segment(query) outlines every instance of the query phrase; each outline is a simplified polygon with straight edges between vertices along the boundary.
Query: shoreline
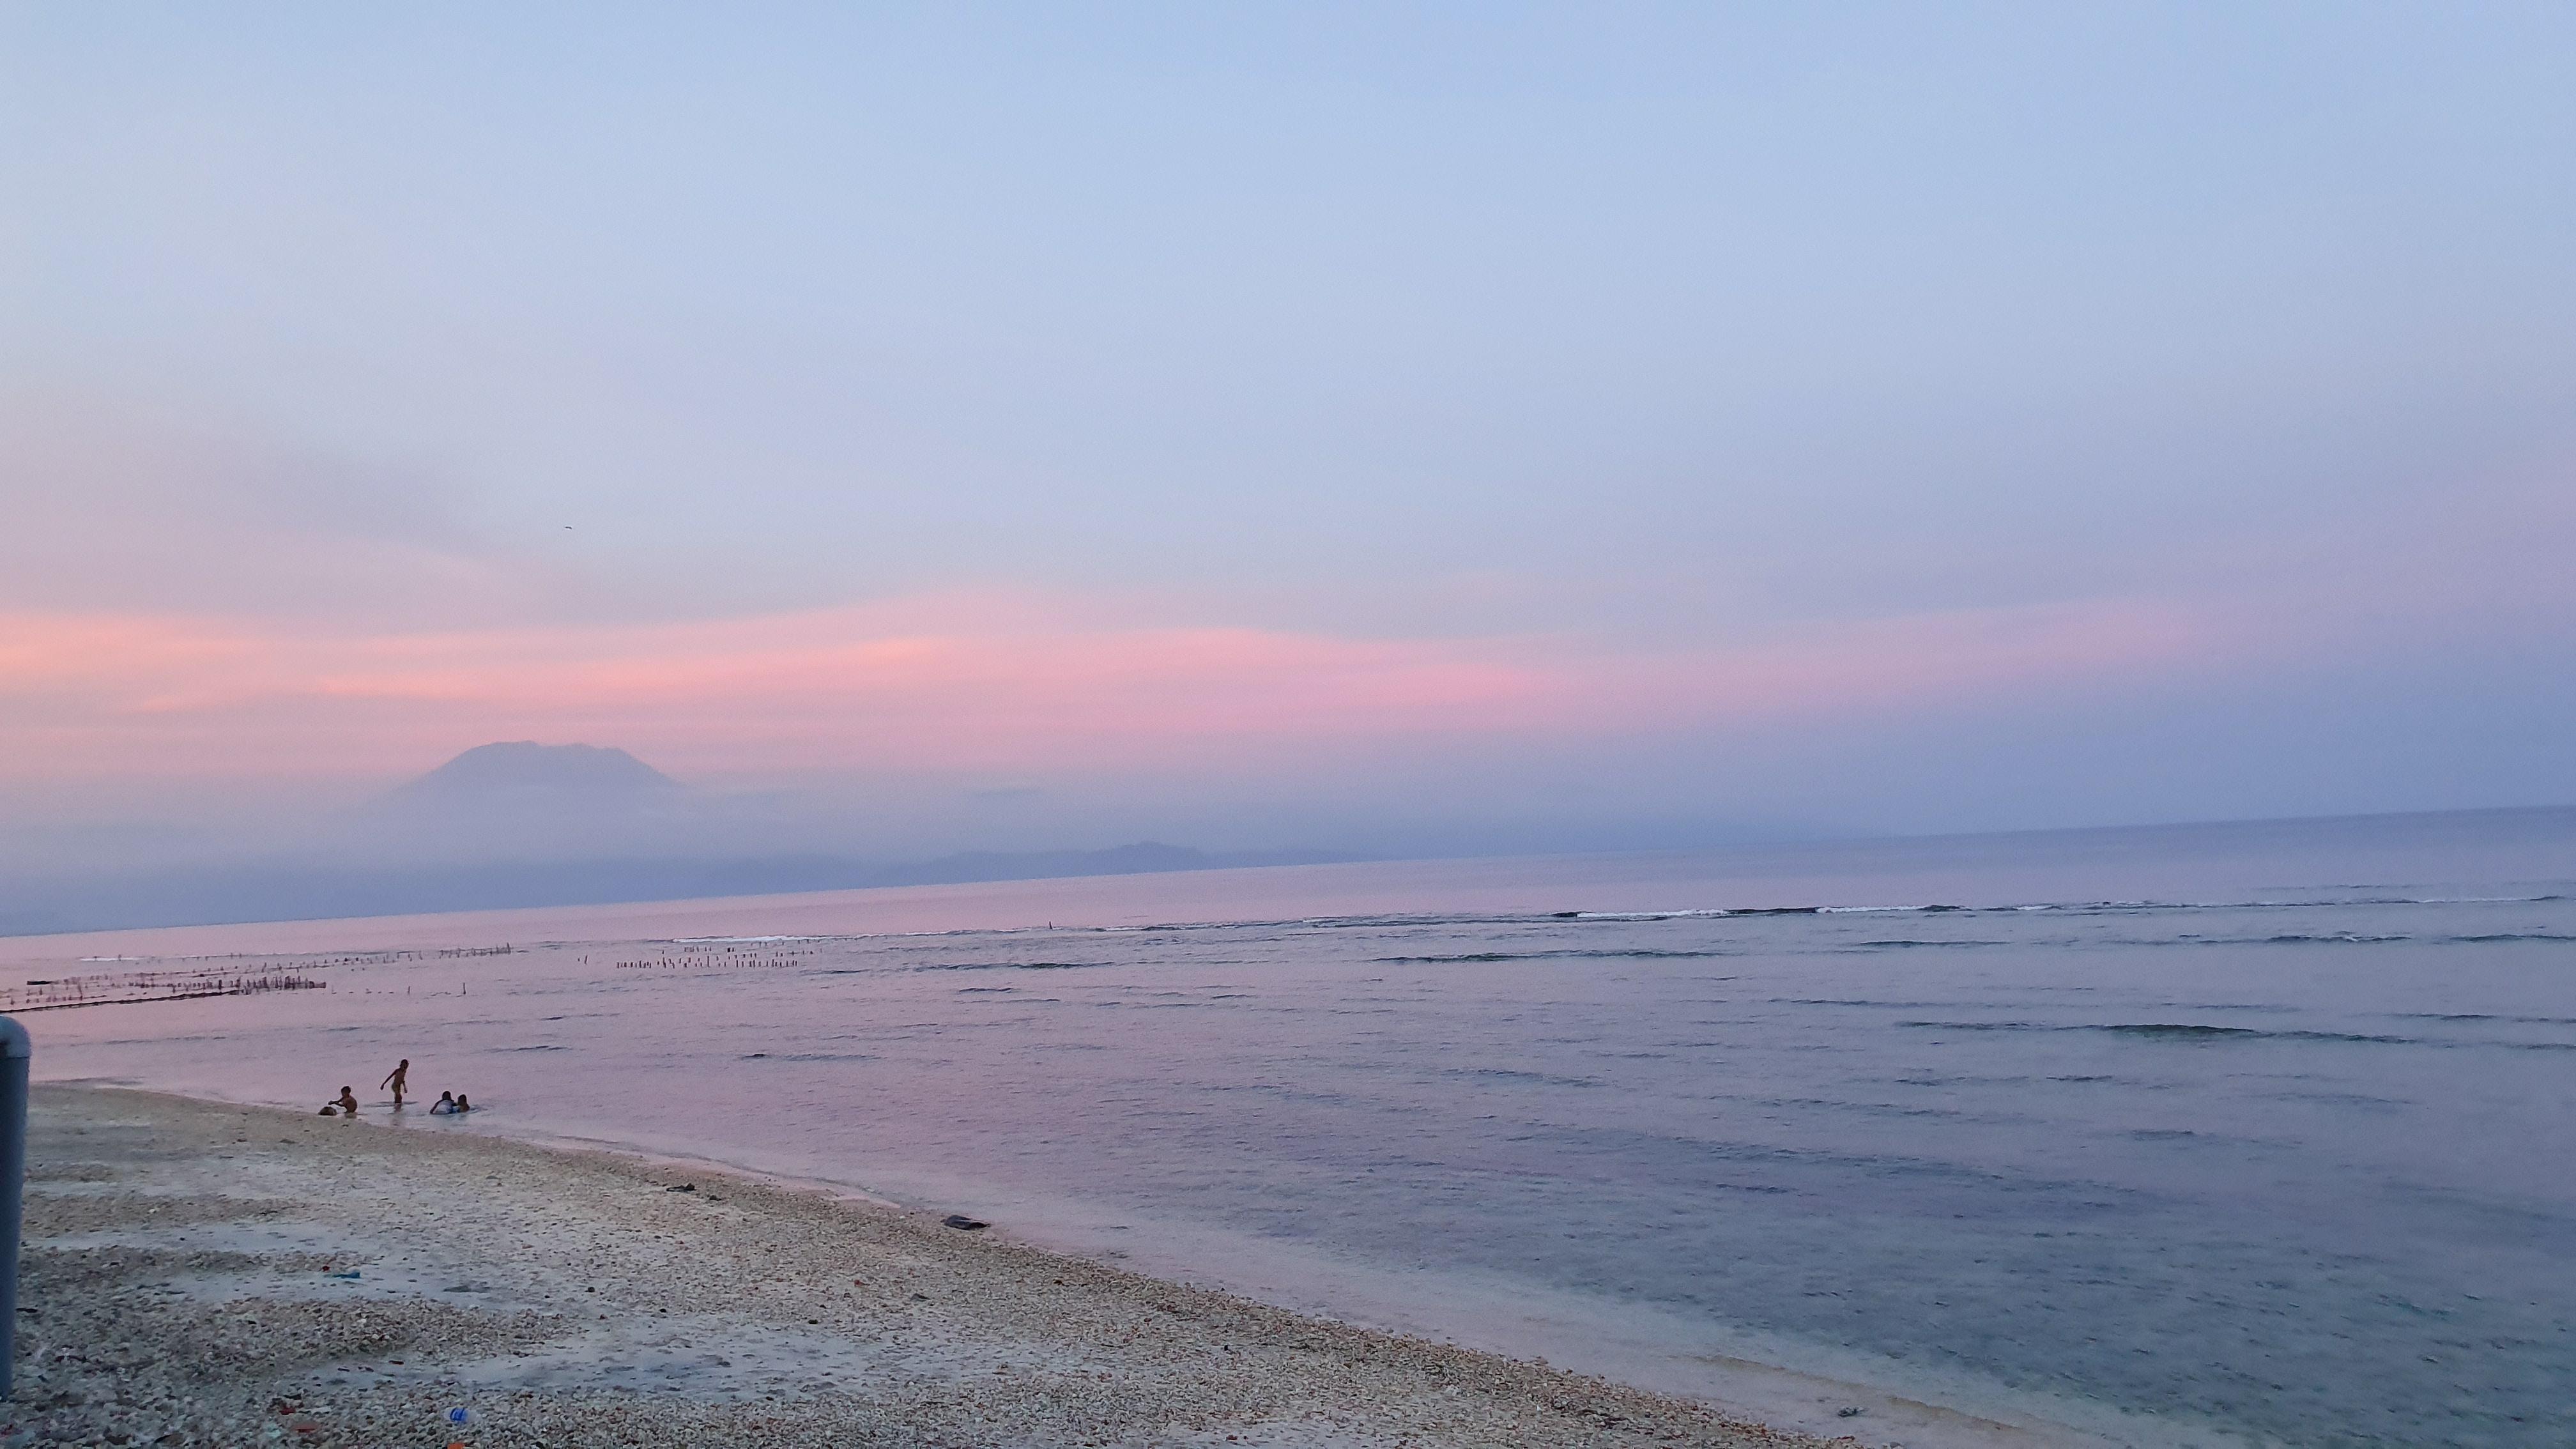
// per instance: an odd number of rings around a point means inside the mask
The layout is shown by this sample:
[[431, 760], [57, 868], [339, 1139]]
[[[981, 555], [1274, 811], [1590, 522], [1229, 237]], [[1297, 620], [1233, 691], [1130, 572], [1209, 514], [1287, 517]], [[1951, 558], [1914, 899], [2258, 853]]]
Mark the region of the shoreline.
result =
[[[1770, 1346], [1650, 1309], [1620, 1310], [1513, 1282], [1471, 1283], [1452, 1275], [1376, 1268], [1216, 1229], [1172, 1223], [1142, 1223], [1139, 1236], [1111, 1238], [1084, 1228], [1067, 1203], [1030, 1199], [992, 1206], [990, 1193], [924, 1194], [924, 1199], [970, 1200], [975, 1210], [1008, 1220], [978, 1237], [1173, 1291], [1210, 1292], [1302, 1320], [1572, 1376], [1688, 1403], [1741, 1427], [1764, 1427], [1788, 1444], [1820, 1440], [1921, 1449], [2102, 1449], [2106, 1446], [2233, 1442], [2222, 1430], [2180, 1434], [2180, 1426], [2104, 1410], [2088, 1428], [2083, 1418], [2017, 1402], [1982, 1401], [1945, 1383], [1906, 1387], [1862, 1363], [1847, 1371], [1787, 1366], [1796, 1360]], [[379, 1109], [357, 1123], [305, 1117], [300, 1109], [87, 1079], [37, 1084], [37, 1093], [156, 1103], [175, 1113], [247, 1114], [380, 1136], [396, 1154], [416, 1143], [475, 1143], [572, 1168], [586, 1162], [624, 1172], [723, 1182], [870, 1214], [930, 1224], [945, 1212], [849, 1182], [760, 1168], [691, 1151], [564, 1133], [515, 1133], [477, 1123], [417, 1116], [391, 1120]]]
[[1546, 1366], [1321, 1319], [1055, 1252], [997, 1233], [955, 1231], [922, 1214], [714, 1172], [466, 1132], [387, 1132], [368, 1124], [117, 1088], [40, 1085], [32, 1114], [17, 1397], [0, 1443], [670, 1445], [1691, 1445], [1812, 1449], [1828, 1440], [1729, 1418], [1708, 1406]]
[[[1813, 1439], [1919, 1449], [2101, 1449], [2234, 1442], [2222, 1431], [2179, 1432], [2180, 1427], [2104, 1409], [2089, 1428], [2078, 1415], [1977, 1394], [1946, 1382], [1904, 1385], [1869, 1364], [1791, 1366], [1797, 1359], [1772, 1345], [1646, 1308], [1622, 1310], [1514, 1282], [1474, 1283], [1449, 1274], [1384, 1269], [1203, 1226], [1145, 1221], [1137, 1237], [1110, 1236], [1070, 1201], [994, 1198], [989, 1191], [923, 1192], [916, 1201], [837, 1179], [767, 1169], [680, 1149], [578, 1134], [513, 1132], [481, 1123], [414, 1115], [394, 1120], [378, 1105], [356, 1123], [311, 1119], [398, 1142], [476, 1142], [576, 1164], [590, 1159], [626, 1171], [728, 1183], [917, 1222], [936, 1222], [947, 1210], [924, 1201], [967, 1201], [973, 1211], [1003, 1220], [977, 1236], [1163, 1288], [1211, 1292], [1305, 1320], [1585, 1378], [1698, 1406], [1733, 1424], [1764, 1427], [1802, 1445]], [[177, 1109], [262, 1114], [303, 1125], [302, 1109], [86, 1079], [37, 1084], [37, 1091], [141, 1099]]]

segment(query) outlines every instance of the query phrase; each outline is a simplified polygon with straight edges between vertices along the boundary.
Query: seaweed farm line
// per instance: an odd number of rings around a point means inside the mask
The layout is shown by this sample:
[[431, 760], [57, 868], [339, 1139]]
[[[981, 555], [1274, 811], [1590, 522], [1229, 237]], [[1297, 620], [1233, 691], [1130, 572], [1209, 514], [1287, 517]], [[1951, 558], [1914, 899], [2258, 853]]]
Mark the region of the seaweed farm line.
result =
[[[299, 964], [309, 968], [397, 964], [410, 961], [476, 958], [517, 954], [527, 948], [505, 943], [496, 945], [426, 949], [395, 949], [353, 952], [302, 954], [291, 957]], [[205, 953], [174, 956], [146, 955], [83, 956], [76, 960], [79, 965], [139, 963], [169, 960], [204, 962], [248, 960], [266, 962], [280, 959], [278, 952], [232, 952], [219, 954]]]
[[797, 955], [733, 956], [714, 957], [696, 956], [660, 957], [612, 962], [615, 970], [644, 970], [777, 969], [794, 968], [810, 964], [801, 953]]
[[0, 1012], [31, 1012], [83, 1006], [122, 1004], [325, 988], [325, 982], [294, 970], [255, 973], [207, 969], [192, 971], [147, 971], [90, 975], [52, 979], [31, 979], [19, 987], [0, 988]]
[[[765, 942], [760, 950], [738, 943], [698, 942], [644, 943], [662, 948], [657, 955], [611, 962], [614, 970], [786, 969], [809, 965], [814, 954], [813, 949], [781, 950]], [[678, 947], [676, 952], [669, 949], [672, 944]]]

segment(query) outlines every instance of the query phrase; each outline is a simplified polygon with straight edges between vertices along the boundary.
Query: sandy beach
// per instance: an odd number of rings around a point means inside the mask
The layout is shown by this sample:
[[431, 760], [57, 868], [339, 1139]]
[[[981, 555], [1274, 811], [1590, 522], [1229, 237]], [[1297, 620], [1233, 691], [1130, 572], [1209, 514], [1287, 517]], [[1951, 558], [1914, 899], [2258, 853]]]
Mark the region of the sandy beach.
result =
[[16, 1398], [0, 1444], [437, 1445], [1817, 1445], [1828, 1441], [1729, 1420], [1706, 1407], [1532, 1364], [1334, 1323], [1118, 1270], [896, 1208], [607, 1153], [543, 1149], [450, 1130], [417, 1115], [337, 1120], [134, 1092], [39, 1087], [33, 1111]]

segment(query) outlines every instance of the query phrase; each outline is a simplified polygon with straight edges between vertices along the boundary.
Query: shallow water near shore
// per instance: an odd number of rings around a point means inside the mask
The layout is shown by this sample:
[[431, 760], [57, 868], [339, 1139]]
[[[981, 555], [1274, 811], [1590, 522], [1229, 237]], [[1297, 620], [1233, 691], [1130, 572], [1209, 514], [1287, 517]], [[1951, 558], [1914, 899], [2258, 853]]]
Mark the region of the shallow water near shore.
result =
[[416, 1090], [466, 1089], [483, 1107], [470, 1129], [620, 1142], [946, 1205], [1166, 1272], [1264, 1276], [1329, 1308], [1336, 1292], [1417, 1304], [1419, 1327], [1525, 1291], [1533, 1352], [1556, 1323], [1572, 1360], [1623, 1322], [1676, 1357], [1748, 1355], [1980, 1410], [2029, 1412], [2142, 1442], [2576, 1443], [2576, 955], [2576, 812], [2557, 811], [1806, 847], [1700, 855], [1343, 866], [0, 942], [22, 978], [135, 967], [79, 957], [302, 959], [328, 990], [31, 1013], [40, 1074], [294, 1104], [368, 1086], [407, 1055]]

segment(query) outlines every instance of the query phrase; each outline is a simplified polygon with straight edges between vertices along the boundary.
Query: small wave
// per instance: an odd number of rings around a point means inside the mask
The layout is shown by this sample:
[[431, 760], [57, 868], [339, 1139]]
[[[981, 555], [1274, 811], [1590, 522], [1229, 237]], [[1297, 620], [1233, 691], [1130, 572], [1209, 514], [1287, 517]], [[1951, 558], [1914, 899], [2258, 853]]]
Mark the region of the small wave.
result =
[[1371, 958], [1372, 964], [1456, 964], [1567, 959], [1704, 959], [1731, 956], [1741, 953], [1721, 950], [1657, 950], [1565, 949], [1527, 952], [1484, 952], [1444, 955], [1414, 955]]
[[1874, 1007], [1890, 1009], [1924, 1009], [1939, 1006], [1938, 1002], [1910, 1001], [1881, 1001], [1870, 999], [1821, 998], [1770, 998], [1768, 1004], [1782, 1004], [1808, 1006], [1835, 1006]]
[[1843, 949], [1850, 950], [1919, 948], [1994, 948], [2007, 946], [2012, 943], [1982, 940], [1932, 940], [1896, 938], [1861, 942]]
[[2427, 1020], [2454, 1022], [2500, 1022], [2518, 1024], [2569, 1026], [2576, 1025], [2576, 1018], [2565, 1017], [2474, 1013], [2401, 1013], [2401, 1019]]
[[542, 1052], [567, 1050], [570, 1048], [557, 1044], [542, 1044], [537, 1044], [506, 1048], [502, 1050], [513, 1052]]
[[1703, 908], [1660, 911], [1611, 912], [1605, 911], [1577, 911], [1552, 913], [1552, 918], [1605, 921], [1640, 921], [1722, 917], [1744, 915], [1781, 914], [1775, 911]]
[[1098, 969], [1111, 966], [1117, 963], [1097, 963], [1039, 961], [1035, 962], [988, 962], [927, 964], [905, 968], [920, 971], [1042, 970]]
[[800, 1063], [858, 1061], [870, 1061], [878, 1059], [873, 1055], [866, 1053], [787, 1053], [783, 1054], [752, 1054], [756, 1056], [765, 1056], [772, 1060]]
[[2425, 935], [2351, 932], [2299, 933], [2294, 932], [2260, 936], [2204, 936], [2185, 934], [2163, 940], [2148, 939], [2115, 944], [2217, 946], [2326, 944], [2331, 945], [2359, 945], [2415, 943], [2431, 946], [2525, 942], [2576, 942], [2576, 935], [2547, 932], [2507, 932], [2449, 935]]
[[1504, 1068], [1451, 1068], [1443, 1071], [1440, 1075], [1475, 1079], [1530, 1083], [1581, 1088], [1596, 1088], [1604, 1085], [1599, 1080]]
[[2490, 943], [2535, 941], [2546, 942], [2563, 942], [2576, 941], [2576, 935], [2544, 932], [2528, 932], [2524, 933], [2497, 933], [2455, 936], [2446, 939], [2464, 943]]
[[2196, 942], [2202, 944], [2377, 944], [2404, 942], [2415, 938], [2402, 934], [2366, 934], [2345, 932], [2320, 934], [2302, 933], [2284, 933], [2242, 941], [2212, 940]]
[[1924, 1020], [1903, 1022], [1898, 1025], [1918, 1029], [1965, 1031], [2095, 1032], [2154, 1040], [2189, 1041], [2250, 1040], [2286, 1040], [2401, 1045], [2444, 1045], [2403, 1036], [2294, 1029], [2262, 1029], [2194, 1023], [2092, 1023], [2058, 1024], [2021, 1021], [1985, 1022]]
[[2239, 1037], [2286, 1040], [2400, 1045], [2423, 1045], [2422, 1039], [2407, 1036], [2294, 1029], [2258, 1029], [2186, 1024], [2151, 1023], [2104, 1026], [2090, 1029], [2133, 1035], [2190, 1039]]

